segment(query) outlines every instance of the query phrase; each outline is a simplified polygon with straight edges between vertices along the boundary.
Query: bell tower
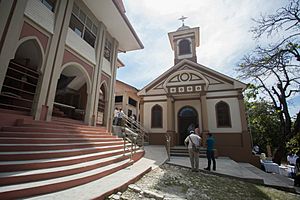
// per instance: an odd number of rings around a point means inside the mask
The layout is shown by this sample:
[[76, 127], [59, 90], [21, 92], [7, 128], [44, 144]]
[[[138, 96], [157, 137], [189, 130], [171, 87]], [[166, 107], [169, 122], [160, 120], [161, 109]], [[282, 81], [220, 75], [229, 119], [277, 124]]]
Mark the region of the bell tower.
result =
[[186, 59], [190, 60], [194, 62], [197, 62], [196, 51], [196, 47], [199, 47], [200, 44], [199, 39], [199, 27], [191, 28], [189, 26], [185, 26], [184, 21], [187, 17], [182, 16], [182, 17], [178, 19], [182, 21], [182, 26], [175, 31], [174, 32], [170, 32], [168, 33], [169, 39], [172, 49], [174, 52], [174, 64], [176, 64], [182, 60], [182, 59]]

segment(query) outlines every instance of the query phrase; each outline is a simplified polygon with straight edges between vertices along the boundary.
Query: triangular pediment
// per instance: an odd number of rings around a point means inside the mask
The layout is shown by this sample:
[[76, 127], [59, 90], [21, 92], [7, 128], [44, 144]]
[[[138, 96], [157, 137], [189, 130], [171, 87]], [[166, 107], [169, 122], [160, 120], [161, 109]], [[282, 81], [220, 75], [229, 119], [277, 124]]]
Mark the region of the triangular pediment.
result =
[[246, 86], [245, 84], [225, 75], [206, 67], [194, 62], [187, 60], [183, 60], [168, 70], [149, 84], [142, 89], [139, 93], [139, 95], [172, 93], [170, 94], [185, 93], [191, 93], [210, 90], [211, 89], [218, 88], [219, 90], [226, 89], [235, 89], [239, 88], [243, 90]]

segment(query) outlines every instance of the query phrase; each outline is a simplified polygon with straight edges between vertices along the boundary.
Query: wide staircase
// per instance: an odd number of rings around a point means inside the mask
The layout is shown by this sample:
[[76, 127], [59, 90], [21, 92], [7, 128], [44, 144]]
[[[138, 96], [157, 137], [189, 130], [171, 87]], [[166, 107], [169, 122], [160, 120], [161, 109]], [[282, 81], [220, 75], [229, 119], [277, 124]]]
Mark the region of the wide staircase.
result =
[[[187, 147], [183, 146], [175, 146], [170, 148], [170, 154], [171, 156], [175, 156], [188, 157], [189, 155]], [[200, 150], [199, 157], [205, 158], [206, 156], [206, 148], [202, 147], [200, 147]]]
[[[127, 141], [110, 134], [102, 127], [92, 127], [80, 124], [76, 124], [61, 121], [47, 122], [32, 121], [29, 123], [23, 121], [19, 121], [17, 126], [3, 127], [0, 133], [0, 200], [27, 198], [52, 193], [70, 188], [85, 186], [100, 180], [132, 165], [144, 156], [144, 151], [138, 146], [132, 144]], [[104, 198], [103, 193], [99, 192], [95, 197], [100, 199]], [[109, 185], [105, 181], [102, 185]], [[110, 193], [106, 191], [106, 195]], [[101, 188], [101, 185], [96, 186]]]

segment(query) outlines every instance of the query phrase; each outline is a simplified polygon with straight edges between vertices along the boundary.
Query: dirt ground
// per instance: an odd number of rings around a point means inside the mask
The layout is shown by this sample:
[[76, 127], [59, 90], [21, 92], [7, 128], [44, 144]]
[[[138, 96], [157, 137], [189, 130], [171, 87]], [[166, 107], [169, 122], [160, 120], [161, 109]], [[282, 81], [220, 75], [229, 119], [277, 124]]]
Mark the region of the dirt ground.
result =
[[140, 200], [142, 199], [149, 200], [159, 199], [168, 200], [181, 200], [185, 199], [190, 200], [220, 200], [224, 199], [229, 200], [274, 200], [300, 200], [300, 195], [290, 193], [272, 188], [241, 181], [235, 179], [227, 178], [201, 172], [191, 172], [190, 169], [165, 164], [160, 167], [153, 170], [147, 174], [134, 184], [130, 185], [127, 190], [122, 193], [111, 195], [108, 199]]

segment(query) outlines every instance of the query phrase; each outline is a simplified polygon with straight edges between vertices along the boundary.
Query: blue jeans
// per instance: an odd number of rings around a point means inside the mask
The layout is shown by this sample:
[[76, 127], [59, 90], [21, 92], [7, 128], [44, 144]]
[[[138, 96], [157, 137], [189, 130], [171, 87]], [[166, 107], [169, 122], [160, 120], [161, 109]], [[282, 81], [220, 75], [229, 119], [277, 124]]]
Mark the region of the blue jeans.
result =
[[211, 159], [213, 162], [213, 170], [216, 170], [216, 163], [214, 155], [214, 151], [212, 150], [207, 150], [206, 154], [207, 152], [208, 166], [207, 168], [210, 170], [211, 168]]

